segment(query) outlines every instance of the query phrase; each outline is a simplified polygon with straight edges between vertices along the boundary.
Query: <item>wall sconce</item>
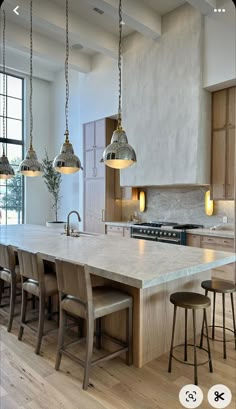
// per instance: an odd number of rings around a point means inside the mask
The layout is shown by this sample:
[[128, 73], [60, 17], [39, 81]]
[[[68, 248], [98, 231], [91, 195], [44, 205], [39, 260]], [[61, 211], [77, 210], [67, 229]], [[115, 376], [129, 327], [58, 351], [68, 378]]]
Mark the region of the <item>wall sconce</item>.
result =
[[144, 191], [140, 191], [139, 196], [139, 208], [140, 212], [144, 212], [145, 210], [145, 193]]
[[213, 199], [212, 201], [210, 198], [210, 190], [208, 190], [205, 194], [205, 211], [206, 215], [211, 216], [213, 215], [214, 207]]

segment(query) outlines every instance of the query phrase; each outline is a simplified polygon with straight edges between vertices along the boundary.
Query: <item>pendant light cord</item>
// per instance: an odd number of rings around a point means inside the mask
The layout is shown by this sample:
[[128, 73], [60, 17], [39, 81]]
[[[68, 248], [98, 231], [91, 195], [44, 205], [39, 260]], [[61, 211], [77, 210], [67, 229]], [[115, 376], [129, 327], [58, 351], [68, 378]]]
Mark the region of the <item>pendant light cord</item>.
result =
[[33, 149], [32, 143], [33, 141], [33, 110], [32, 106], [33, 94], [33, 87], [32, 83], [33, 73], [33, 35], [32, 31], [33, 21], [33, 1], [31, 0], [30, 5], [30, 100], [29, 98], [30, 110], [30, 149]]
[[121, 123], [122, 123], [121, 103], [122, 93], [122, 64], [121, 60], [122, 46], [122, 0], [119, 0], [119, 39], [118, 56], [118, 60], [119, 80], [119, 96], [118, 115], [118, 129], [121, 129], [122, 127]]
[[66, 96], [65, 109], [66, 129], [66, 139], [68, 142], [68, 136], [69, 132], [68, 127], [68, 118], [69, 98], [69, 85], [68, 72], [69, 52], [69, 9], [68, 0], [66, 0], [66, 52], [65, 67], [65, 71], [66, 91]]
[[[6, 19], [5, 10], [3, 10], [3, 137], [5, 140], [6, 136], [6, 65], [5, 52], [6, 54], [5, 41], [6, 23]], [[3, 152], [3, 156], [5, 156], [5, 150], [4, 143], [2, 144]]]

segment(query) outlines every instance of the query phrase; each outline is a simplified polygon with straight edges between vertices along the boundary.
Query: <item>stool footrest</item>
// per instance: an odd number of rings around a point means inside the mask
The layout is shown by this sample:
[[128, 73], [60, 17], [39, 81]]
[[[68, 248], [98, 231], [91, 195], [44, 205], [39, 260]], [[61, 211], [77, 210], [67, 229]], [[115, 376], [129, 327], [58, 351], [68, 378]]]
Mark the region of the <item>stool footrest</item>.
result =
[[[220, 342], [224, 342], [224, 341], [223, 339], [219, 339], [213, 338], [211, 336], [207, 336], [210, 337], [208, 338], [214, 341]], [[235, 335], [231, 338], [227, 340], [226, 339], [225, 342], [232, 342], [235, 338], [236, 340], [236, 336]], [[234, 330], [230, 328], [225, 327], [225, 331], [226, 330], [233, 333], [234, 334]], [[223, 329], [223, 326], [217, 325], [215, 325], [214, 328], [218, 328]], [[208, 328], [212, 328], [213, 326], [214, 325], [209, 325]], [[204, 333], [203, 334], [206, 338], [206, 334]]]
[[[194, 366], [194, 363], [182, 360], [178, 358], [173, 354], [171, 354], [172, 358], [181, 363], [186, 365], [193, 366]], [[205, 364], [209, 363], [210, 359], [207, 359], [207, 360], [203, 362], [197, 363], [197, 366], [205, 365]], [[200, 349], [204, 351], [208, 354], [208, 350], [199, 346], [196, 345], [196, 348]], [[173, 349], [175, 349], [179, 347], [185, 346], [185, 344], [178, 344], [173, 347]], [[187, 346], [195, 347], [194, 346], [194, 344], [189, 344], [188, 342]]]

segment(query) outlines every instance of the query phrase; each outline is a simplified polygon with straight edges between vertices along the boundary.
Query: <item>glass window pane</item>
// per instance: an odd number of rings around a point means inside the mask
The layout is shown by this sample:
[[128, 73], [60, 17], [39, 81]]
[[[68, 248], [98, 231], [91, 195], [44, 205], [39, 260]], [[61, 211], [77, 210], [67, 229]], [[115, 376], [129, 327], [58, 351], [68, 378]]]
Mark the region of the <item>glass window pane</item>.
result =
[[8, 96], [10, 96], [18, 98], [22, 98], [22, 81], [21, 79], [10, 76], [8, 76], [7, 83], [7, 92]]
[[18, 120], [8, 119], [7, 120], [7, 138], [12, 139], [18, 140], [22, 140], [22, 122]]
[[7, 116], [12, 118], [21, 119], [22, 119], [22, 101], [9, 97], [7, 99]]
[[20, 145], [14, 145], [9, 143], [7, 146], [6, 150], [8, 159], [11, 165], [19, 165], [19, 164], [22, 160], [22, 146]]
[[[3, 94], [3, 75], [4, 74], [0, 73], [0, 94]], [[7, 74], [6, 76], [6, 83], [7, 85]], [[5, 95], [6, 93], [6, 88], [5, 89]], [[6, 87], [6, 85], [4, 86]]]

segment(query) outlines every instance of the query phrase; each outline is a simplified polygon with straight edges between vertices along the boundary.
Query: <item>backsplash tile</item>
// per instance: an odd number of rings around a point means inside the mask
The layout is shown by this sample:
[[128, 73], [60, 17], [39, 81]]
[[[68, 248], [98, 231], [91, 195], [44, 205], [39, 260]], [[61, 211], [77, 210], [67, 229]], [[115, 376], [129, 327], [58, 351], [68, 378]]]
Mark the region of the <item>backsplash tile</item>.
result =
[[146, 193], [146, 210], [143, 214], [139, 212], [139, 201], [125, 200], [122, 201], [122, 220], [130, 220], [131, 215], [138, 211], [138, 218], [142, 221], [158, 220], [167, 221], [175, 221], [181, 223], [191, 223], [202, 224], [205, 226], [211, 226], [222, 222], [223, 215], [228, 217], [228, 223], [234, 223], [234, 201], [214, 201], [214, 216], [208, 216], [205, 214], [204, 203], [205, 192], [209, 189], [206, 187], [160, 187], [149, 187], [143, 189]]

